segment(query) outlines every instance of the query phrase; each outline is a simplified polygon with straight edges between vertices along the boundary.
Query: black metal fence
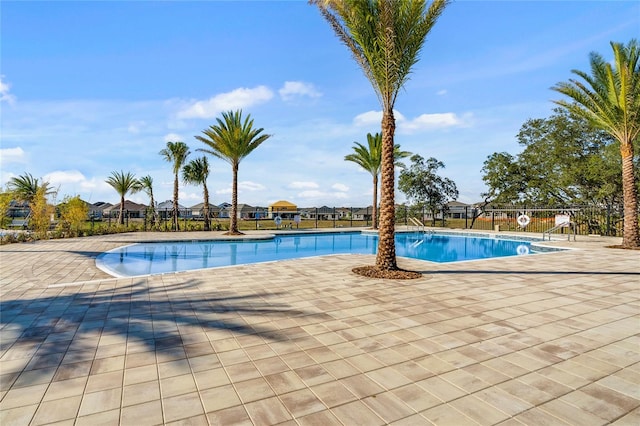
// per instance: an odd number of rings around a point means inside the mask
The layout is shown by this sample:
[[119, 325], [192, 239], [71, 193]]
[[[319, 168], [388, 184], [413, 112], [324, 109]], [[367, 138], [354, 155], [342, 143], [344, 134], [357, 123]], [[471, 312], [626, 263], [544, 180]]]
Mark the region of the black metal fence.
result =
[[[495, 231], [514, 231], [538, 233], [546, 232], [559, 223], [570, 221], [579, 235], [597, 234], [607, 236], [621, 236], [623, 227], [623, 206], [520, 207], [516, 206], [480, 208], [468, 205], [452, 205], [432, 212], [423, 207], [399, 205], [396, 208], [396, 225], [415, 226], [414, 218], [426, 226]], [[296, 210], [239, 209], [238, 214], [238, 222], [240, 230], [261, 229], [269, 230], [282, 229], [368, 227], [372, 226], [372, 208], [342, 207], [322, 207]], [[148, 211], [124, 211], [125, 226], [129, 227], [133, 224], [143, 230], [172, 230], [173, 222], [173, 209], [160, 209], [152, 217]], [[202, 211], [191, 209], [179, 209], [179, 222], [181, 230], [195, 230], [203, 228], [204, 217]], [[210, 216], [213, 231], [228, 229], [230, 212], [212, 209]], [[95, 214], [91, 215], [92, 224], [97, 221], [110, 226], [117, 225], [119, 212], [114, 211], [111, 215], [99, 216]], [[567, 233], [568, 229], [560, 227], [555, 233]]]
[[[412, 217], [421, 221], [426, 226], [501, 231], [517, 231], [543, 233], [561, 223], [570, 222], [575, 229], [577, 234], [584, 235], [594, 234], [608, 236], [622, 236], [624, 214], [622, 206], [610, 206], [603, 206], [535, 207], [521, 207], [479, 208], [471, 206], [458, 206], [445, 208], [432, 212], [422, 208], [407, 206], [401, 206], [396, 211], [396, 224], [400, 223], [410, 226]], [[554, 233], [568, 233], [568, 228], [559, 227]]]

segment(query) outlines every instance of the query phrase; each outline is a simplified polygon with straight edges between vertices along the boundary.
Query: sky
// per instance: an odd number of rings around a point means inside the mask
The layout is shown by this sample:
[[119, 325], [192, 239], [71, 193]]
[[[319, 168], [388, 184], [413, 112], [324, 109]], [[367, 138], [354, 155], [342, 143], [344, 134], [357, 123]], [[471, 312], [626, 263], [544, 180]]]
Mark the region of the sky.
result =
[[[172, 199], [173, 169], [159, 154], [168, 141], [184, 141], [190, 148], [190, 160], [203, 155], [204, 144], [196, 139], [225, 112], [239, 109], [270, 137], [239, 164], [239, 202], [262, 207], [283, 199], [302, 207], [339, 206], [364, 207], [372, 203], [372, 176], [344, 158], [357, 142], [366, 143], [366, 134], [380, 131], [381, 107], [370, 83], [315, 7], [303, 1], [0, 1], [0, 186], [25, 172], [45, 180], [58, 190], [57, 201], [76, 195], [89, 202], [119, 202], [119, 195], [105, 181], [114, 171], [153, 177], [155, 198], [159, 201]], [[550, 88], [575, 76], [570, 70], [589, 71], [589, 53], [596, 52], [611, 60], [611, 43], [640, 38], [640, 1], [467, 1], [451, 2], [430, 32], [419, 58], [395, 104], [396, 140], [403, 150], [442, 161], [446, 167], [438, 172], [456, 182], [461, 203], [481, 201], [483, 162], [494, 152], [520, 153], [516, 135], [526, 120], [549, 117], [561, 95]], [[232, 166], [216, 157], [209, 157], [211, 172], [207, 183], [213, 205], [231, 201]], [[180, 184], [179, 203], [188, 207], [203, 201], [202, 187]], [[148, 203], [147, 195], [140, 193], [126, 197], [140, 203]], [[402, 193], [397, 192], [396, 202], [406, 201]]]

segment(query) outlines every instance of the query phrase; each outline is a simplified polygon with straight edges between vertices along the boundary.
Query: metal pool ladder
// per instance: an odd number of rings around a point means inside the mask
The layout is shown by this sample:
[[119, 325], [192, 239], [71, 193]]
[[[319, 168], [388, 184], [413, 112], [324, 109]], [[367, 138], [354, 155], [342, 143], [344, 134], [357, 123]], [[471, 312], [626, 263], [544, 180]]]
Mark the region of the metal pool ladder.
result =
[[573, 240], [576, 241], [576, 227], [574, 223], [570, 221], [566, 222], [564, 222], [557, 225], [543, 232], [542, 236], [542, 240], [545, 241], [545, 235], [548, 235], [549, 239], [550, 242], [551, 240], [551, 233], [561, 228], [568, 227], [569, 229], [568, 237], [568, 241], [572, 240], [571, 239], [571, 235], [573, 234]]
[[421, 221], [416, 218], [412, 217], [410, 217], [409, 220], [417, 229], [418, 232], [425, 232], [425, 226]]

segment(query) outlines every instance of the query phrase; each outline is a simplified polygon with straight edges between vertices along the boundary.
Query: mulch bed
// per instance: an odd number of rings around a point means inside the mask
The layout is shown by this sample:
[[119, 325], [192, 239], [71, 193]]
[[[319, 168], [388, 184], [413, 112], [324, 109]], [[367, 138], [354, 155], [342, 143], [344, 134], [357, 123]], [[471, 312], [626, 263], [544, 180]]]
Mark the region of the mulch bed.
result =
[[383, 270], [379, 269], [375, 266], [363, 266], [351, 269], [353, 273], [370, 278], [387, 279], [403, 280], [410, 279], [415, 279], [422, 278], [423, 274], [417, 272], [404, 270], [400, 269], [392, 270]]

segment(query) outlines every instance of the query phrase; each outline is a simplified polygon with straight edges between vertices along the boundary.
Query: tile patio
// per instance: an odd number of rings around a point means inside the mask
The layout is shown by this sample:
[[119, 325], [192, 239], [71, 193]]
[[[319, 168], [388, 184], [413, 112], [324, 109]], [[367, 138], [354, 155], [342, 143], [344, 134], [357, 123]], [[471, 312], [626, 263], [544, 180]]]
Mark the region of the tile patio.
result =
[[[100, 252], [141, 239], [170, 239], [175, 233], [116, 235], [0, 246], [0, 423], [4, 425], [190, 424], [383, 425], [524, 425], [640, 425], [640, 252], [605, 248], [619, 240], [579, 236], [577, 242], [553, 242], [576, 250], [539, 255], [445, 264], [399, 259], [402, 267], [425, 272], [422, 279], [409, 281], [371, 280], [350, 273], [351, 267], [373, 263], [373, 256], [345, 255], [134, 278], [112, 278], [95, 267], [95, 258]], [[216, 233], [189, 233], [188, 239], [209, 238]]]

